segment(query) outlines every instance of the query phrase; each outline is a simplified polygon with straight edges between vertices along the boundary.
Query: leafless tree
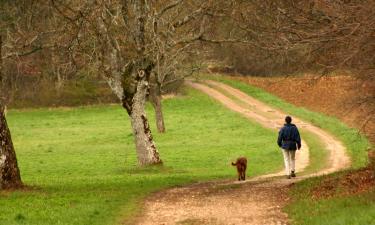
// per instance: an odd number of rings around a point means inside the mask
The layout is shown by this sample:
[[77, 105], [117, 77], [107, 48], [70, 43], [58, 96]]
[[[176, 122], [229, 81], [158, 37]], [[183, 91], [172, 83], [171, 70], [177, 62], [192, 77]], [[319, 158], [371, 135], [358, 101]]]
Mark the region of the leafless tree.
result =
[[102, 0], [81, 2], [75, 6], [65, 1], [50, 0], [58, 13], [68, 20], [72, 22], [72, 26], [79, 27], [78, 33], [80, 44], [77, 48], [96, 59], [92, 65], [96, 66], [115, 94], [121, 101], [124, 108], [130, 116], [133, 132], [135, 139], [138, 160], [141, 165], [157, 164], [162, 162], [153, 140], [148, 120], [144, 109], [146, 100], [150, 92], [150, 97], [156, 109], [157, 116], [161, 117], [161, 108], [160, 95], [162, 88], [170, 82], [183, 78], [185, 74], [178, 74], [182, 61], [186, 60], [194, 44], [204, 39], [204, 35], [215, 12], [222, 6], [215, 1], [175, 0], [156, 1], [138, 0], [131, 1], [123, 0], [112, 1]]
[[19, 168], [18, 168], [16, 155], [12, 141], [11, 134], [6, 120], [5, 113], [6, 106], [11, 100], [11, 95], [12, 87], [8, 81], [10, 75], [5, 72], [5, 65], [14, 64], [21, 64], [25, 58], [40, 51], [45, 48], [51, 48], [55, 45], [48, 38], [51, 32], [45, 30], [43, 31], [39, 30], [35, 24], [41, 21], [35, 19], [35, 15], [43, 11], [43, 5], [34, 4], [30, 2], [10, 1], [0, 1], [0, 10], [3, 14], [0, 18], [0, 189], [18, 188], [22, 187], [22, 183]]
[[[10, 189], [22, 187], [22, 183], [19, 169], [18, 167], [16, 155], [13, 144], [10, 131], [6, 119], [5, 114], [6, 104], [8, 100], [8, 90], [5, 89], [6, 85], [6, 81], [4, 71], [4, 59], [15, 57], [28, 54], [30, 51], [26, 52], [20, 51], [20, 48], [13, 48], [10, 46], [5, 47], [5, 40], [4, 36], [7, 35], [7, 39], [9, 40], [11, 36], [12, 32], [9, 32], [8, 25], [14, 23], [16, 15], [11, 12], [6, 13], [4, 5], [8, 6], [7, 2], [0, 2], [0, 8], [4, 16], [5, 20], [0, 20], [0, 189]], [[25, 48], [21, 49], [25, 49], [31, 45], [35, 40], [21, 37], [22, 41], [29, 40], [23, 43]], [[19, 40], [10, 40], [14, 42]], [[4, 52], [4, 49], [9, 51]], [[7, 50], [12, 49], [12, 51]]]

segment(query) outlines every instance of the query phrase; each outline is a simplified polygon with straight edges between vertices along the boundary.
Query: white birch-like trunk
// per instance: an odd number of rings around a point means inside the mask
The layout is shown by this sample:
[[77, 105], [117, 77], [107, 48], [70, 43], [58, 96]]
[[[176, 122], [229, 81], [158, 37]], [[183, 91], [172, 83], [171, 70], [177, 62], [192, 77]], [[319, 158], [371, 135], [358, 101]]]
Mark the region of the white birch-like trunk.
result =
[[146, 96], [148, 88], [148, 82], [144, 79], [138, 82], [137, 87], [136, 93], [134, 94], [131, 112], [130, 113], [132, 127], [135, 140], [137, 155], [140, 166], [141, 165], [161, 164], [162, 162], [159, 156], [159, 153], [156, 148], [151, 132], [148, 121], [146, 116], [145, 109]]

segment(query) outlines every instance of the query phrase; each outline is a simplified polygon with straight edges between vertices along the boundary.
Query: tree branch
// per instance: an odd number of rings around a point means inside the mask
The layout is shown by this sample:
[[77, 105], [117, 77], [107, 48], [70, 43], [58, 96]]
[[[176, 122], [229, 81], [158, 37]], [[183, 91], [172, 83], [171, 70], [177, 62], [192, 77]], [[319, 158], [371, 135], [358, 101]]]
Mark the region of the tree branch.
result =
[[169, 10], [174, 8], [179, 5], [183, 2], [185, 1], [183, 0], [175, 0], [177, 1], [173, 2], [165, 7], [158, 13], [156, 13], [155, 17], [158, 18], [160, 18], [165, 13]]

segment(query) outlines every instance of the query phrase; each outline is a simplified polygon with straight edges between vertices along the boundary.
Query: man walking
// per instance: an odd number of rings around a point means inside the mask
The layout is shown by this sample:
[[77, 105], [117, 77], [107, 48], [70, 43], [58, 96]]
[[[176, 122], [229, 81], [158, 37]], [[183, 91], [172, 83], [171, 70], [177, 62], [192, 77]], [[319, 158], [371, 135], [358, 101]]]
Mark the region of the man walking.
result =
[[277, 142], [278, 146], [282, 148], [284, 159], [285, 167], [288, 180], [289, 179], [296, 176], [295, 173], [295, 154], [296, 150], [301, 148], [301, 140], [299, 132], [296, 126], [295, 125], [290, 122], [292, 122], [292, 118], [290, 116], [286, 116], [285, 120], [286, 124], [280, 129]]

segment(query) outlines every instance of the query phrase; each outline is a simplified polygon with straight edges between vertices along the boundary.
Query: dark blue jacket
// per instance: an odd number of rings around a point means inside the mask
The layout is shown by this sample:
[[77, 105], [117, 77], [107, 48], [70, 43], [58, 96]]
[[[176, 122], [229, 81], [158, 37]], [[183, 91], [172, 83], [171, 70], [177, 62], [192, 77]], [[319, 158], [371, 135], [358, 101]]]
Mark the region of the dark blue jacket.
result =
[[285, 124], [281, 129], [279, 132], [279, 134], [277, 142], [279, 146], [280, 147], [284, 149], [291, 150], [296, 150], [297, 148], [300, 149], [301, 147], [301, 140], [299, 132], [297, 128], [294, 124]]

